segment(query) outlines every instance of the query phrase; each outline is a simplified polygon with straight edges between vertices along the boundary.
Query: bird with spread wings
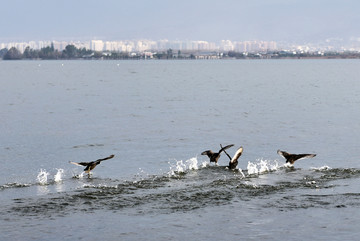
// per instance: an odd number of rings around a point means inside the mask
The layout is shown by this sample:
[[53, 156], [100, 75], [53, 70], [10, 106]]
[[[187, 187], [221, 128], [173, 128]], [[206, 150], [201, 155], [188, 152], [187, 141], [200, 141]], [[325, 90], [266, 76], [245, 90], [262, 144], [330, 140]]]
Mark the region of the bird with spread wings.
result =
[[111, 155], [105, 158], [99, 159], [95, 161], [87, 162], [77, 162], [69, 161], [69, 163], [74, 164], [80, 166], [85, 166], [85, 167], [84, 171], [90, 175], [90, 171], [94, 169], [97, 165], [101, 163], [102, 161], [110, 159], [114, 157], [114, 155]]
[[238, 149], [232, 158], [231, 157], [226, 151], [225, 149], [224, 151], [226, 155], [227, 155], [230, 160], [228, 167], [230, 169], [234, 169], [236, 168], [238, 164], [238, 160], [240, 156], [241, 156], [243, 151], [243, 147], [242, 146], [238, 148]]

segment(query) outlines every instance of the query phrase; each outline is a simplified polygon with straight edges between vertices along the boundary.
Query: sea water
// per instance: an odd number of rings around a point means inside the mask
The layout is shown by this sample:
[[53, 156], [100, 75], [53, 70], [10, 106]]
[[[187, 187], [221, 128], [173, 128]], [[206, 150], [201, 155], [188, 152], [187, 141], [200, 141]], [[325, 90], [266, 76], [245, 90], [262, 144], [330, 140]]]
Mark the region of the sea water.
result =
[[[0, 155], [0, 240], [72, 240], [76, 239], [95, 240], [273, 240], [357, 240], [359, 236], [359, 185], [360, 172], [358, 138], [360, 134], [360, 103], [359, 60], [220, 60], [210, 61], [0, 61], [1, 150]], [[244, 150], [236, 170], [227, 169], [229, 158], [223, 153], [217, 165], [210, 163], [208, 157], [200, 154], [206, 150], [219, 151], [220, 145], [235, 144], [227, 152], [232, 156], [238, 147], [243, 146]], [[316, 153], [316, 157], [297, 161], [293, 166], [287, 166], [284, 159], [276, 153], [278, 149], [294, 153]], [[81, 167], [68, 163], [94, 161], [112, 154], [116, 156], [99, 164], [89, 177]]]

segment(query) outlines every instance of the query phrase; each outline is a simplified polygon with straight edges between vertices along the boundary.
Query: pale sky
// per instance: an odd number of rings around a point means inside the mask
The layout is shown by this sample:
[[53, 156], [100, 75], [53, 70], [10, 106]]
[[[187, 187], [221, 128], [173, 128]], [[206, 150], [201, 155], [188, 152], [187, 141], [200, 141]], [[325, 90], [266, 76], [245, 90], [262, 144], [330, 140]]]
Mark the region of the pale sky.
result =
[[306, 41], [313, 42], [330, 38], [341, 38], [347, 40], [351, 38], [360, 38], [360, 0], [177, 0], [34, 0], [0, 0], [0, 41], [59, 40], [88, 40], [92, 39], [113, 40], [126, 40], [145, 39], [158, 40], [162, 39], [177, 40], [204, 40], [216, 42], [224, 39], [236, 41], [253, 40], [300, 42]]

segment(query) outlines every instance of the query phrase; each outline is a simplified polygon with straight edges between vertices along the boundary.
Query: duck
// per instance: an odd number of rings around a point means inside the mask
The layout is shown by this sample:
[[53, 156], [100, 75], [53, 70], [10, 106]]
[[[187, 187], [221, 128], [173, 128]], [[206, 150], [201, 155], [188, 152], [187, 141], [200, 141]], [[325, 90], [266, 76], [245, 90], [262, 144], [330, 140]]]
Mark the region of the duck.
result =
[[228, 167], [230, 169], [234, 169], [236, 168], [238, 164], [238, 160], [240, 156], [241, 156], [243, 151], [243, 148], [244, 147], [240, 146], [232, 158], [231, 157], [224, 149], [225, 154], [229, 157], [230, 161]]
[[277, 152], [278, 154], [286, 159], [286, 163], [290, 163], [292, 166], [295, 162], [296, 161], [300, 159], [311, 158], [312, 158], [316, 156], [316, 154], [292, 154], [284, 151], [278, 150]]
[[229, 144], [231, 145], [228, 145], [224, 147], [223, 148], [220, 144], [221, 149], [218, 152], [214, 152], [210, 150], [203, 151], [201, 154], [202, 155], [206, 155], [210, 158], [210, 162], [215, 162], [215, 164], [217, 164], [220, 157], [221, 152], [235, 145], [233, 144]]
[[104, 158], [89, 162], [77, 162], [69, 161], [69, 163], [74, 164], [80, 166], [85, 166], [85, 167], [84, 171], [90, 175], [90, 171], [91, 171], [98, 165], [103, 161], [106, 160], [111, 159], [116, 155], [111, 155], [109, 156]]

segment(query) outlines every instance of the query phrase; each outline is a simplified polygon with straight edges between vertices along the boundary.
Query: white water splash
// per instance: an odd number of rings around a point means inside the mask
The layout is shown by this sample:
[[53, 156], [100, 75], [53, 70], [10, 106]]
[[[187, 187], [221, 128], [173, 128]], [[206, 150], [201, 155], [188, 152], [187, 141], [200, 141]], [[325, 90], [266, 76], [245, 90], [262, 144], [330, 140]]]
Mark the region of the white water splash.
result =
[[38, 175], [37, 174], [37, 179], [40, 184], [42, 185], [46, 185], [47, 183], [47, 178], [49, 174], [50, 173], [46, 172], [46, 170], [41, 169]]
[[209, 163], [205, 161], [203, 161], [201, 165], [201, 168], [205, 168], [205, 167], [209, 166]]
[[84, 175], [87, 173], [83, 172], [78, 175], [76, 177], [80, 179], [84, 178]]
[[[183, 160], [175, 161], [177, 162], [173, 165], [172, 166], [170, 162], [169, 164], [171, 165], [169, 175], [172, 176], [176, 174], [177, 173], [183, 173], [187, 171], [188, 170], [197, 170], [199, 169], [197, 157], [194, 157], [189, 159], [184, 162]], [[202, 162], [201, 167], [205, 167], [207, 163], [203, 163]]]
[[61, 182], [62, 180], [62, 178], [64, 171], [63, 169], [57, 169], [57, 172], [54, 176], [54, 181], [57, 182]]
[[254, 174], [259, 174], [266, 173], [266, 172], [278, 170], [279, 166], [278, 162], [275, 160], [273, 161], [269, 160], [265, 160], [259, 159], [257, 163], [248, 162], [247, 170], [249, 175]]

